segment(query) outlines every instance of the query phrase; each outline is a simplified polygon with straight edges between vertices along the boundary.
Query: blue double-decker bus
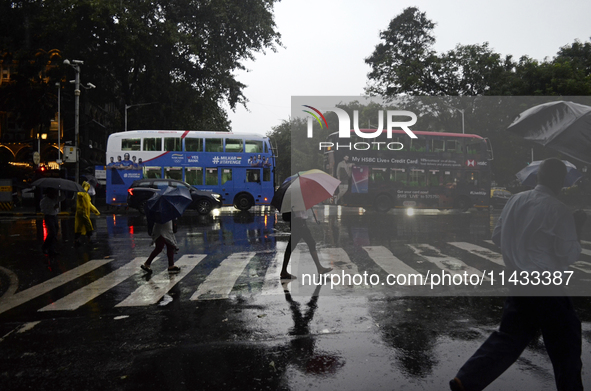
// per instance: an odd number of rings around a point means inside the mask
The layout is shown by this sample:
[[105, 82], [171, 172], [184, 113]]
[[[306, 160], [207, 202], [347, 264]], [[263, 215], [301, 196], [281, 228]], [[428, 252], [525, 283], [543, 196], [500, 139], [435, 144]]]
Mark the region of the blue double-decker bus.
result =
[[144, 178], [170, 178], [184, 181], [198, 189], [222, 194], [224, 205], [231, 205], [240, 210], [247, 210], [256, 205], [269, 205], [274, 191], [274, 180], [275, 158], [268, 138], [260, 135], [252, 134], [237, 134], [220, 132], [154, 130], [138, 130], [111, 134], [108, 139], [106, 157], [107, 166], [106, 191], [107, 204], [114, 206], [126, 206], [127, 190], [133, 181]]

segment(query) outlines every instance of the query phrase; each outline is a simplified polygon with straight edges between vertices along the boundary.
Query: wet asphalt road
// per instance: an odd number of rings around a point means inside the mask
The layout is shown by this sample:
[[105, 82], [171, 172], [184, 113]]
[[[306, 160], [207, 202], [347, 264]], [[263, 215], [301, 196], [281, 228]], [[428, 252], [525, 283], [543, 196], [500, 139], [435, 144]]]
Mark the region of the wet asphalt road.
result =
[[[431, 297], [412, 295], [407, 289], [365, 285], [303, 286], [301, 279], [282, 286], [276, 277], [289, 232], [288, 226], [269, 210], [243, 214], [224, 209], [220, 215], [204, 217], [189, 214], [180, 220], [178, 236], [180, 251], [174, 258], [183, 265], [181, 275], [168, 276], [164, 259], [153, 262], [154, 274], [148, 277], [138, 266], [152, 251], [143, 218], [132, 212], [105, 212], [94, 220], [96, 231], [91, 244], [73, 247], [73, 218], [61, 217], [60, 255], [52, 263], [39, 252], [43, 236], [42, 220], [26, 216], [3, 216], [0, 220], [0, 390], [246, 390], [444, 390], [453, 374], [498, 325], [503, 298], [450, 289]], [[397, 210], [386, 215], [332, 207], [316, 209], [320, 224], [309, 224], [317, 241], [322, 262], [339, 272], [369, 273], [386, 278], [376, 251], [385, 249], [409, 267], [422, 273], [435, 269], [428, 259], [443, 259], [453, 268], [459, 261], [476, 268], [493, 267], [481, 258], [496, 249], [488, 241], [499, 212], [456, 213], [428, 211], [409, 216]], [[493, 390], [554, 390], [552, 368], [541, 341], [531, 345], [514, 366], [489, 387]], [[588, 370], [591, 365], [591, 300], [582, 297], [574, 299], [583, 323], [584, 385], [591, 386]], [[300, 245], [292, 258], [292, 274], [314, 273], [307, 247]], [[452, 244], [465, 243], [479, 246], [479, 254]], [[591, 262], [591, 255], [582, 255], [581, 261]], [[586, 273], [582, 272], [579, 282], [585, 284]], [[591, 240], [588, 226], [584, 239]]]

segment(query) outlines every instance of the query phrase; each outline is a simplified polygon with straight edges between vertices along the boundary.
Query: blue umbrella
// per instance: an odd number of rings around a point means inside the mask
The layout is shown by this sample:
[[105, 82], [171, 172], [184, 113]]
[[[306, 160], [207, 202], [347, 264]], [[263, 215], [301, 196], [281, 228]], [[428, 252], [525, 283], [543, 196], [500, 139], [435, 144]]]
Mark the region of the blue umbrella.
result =
[[180, 217], [188, 206], [192, 203], [192, 198], [188, 189], [180, 187], [168, 187], [162, 192], [156, 194], [146, 201], [145, 212], [148, 220], [157, 223], [162, 224]]
[[[515, 175], [520, 180], [523, 185], [531, 187], [535, 187], [537, 184], [537, 174], [539, 170], [540, 165], [543, 161], [534, 161]], [[564, 160], [563, 161], [565, 164], [567, 169], [567, 173], [563, 187], [571, 187], [584, 175], [578, 171], [574, 165], [568, 161]]]

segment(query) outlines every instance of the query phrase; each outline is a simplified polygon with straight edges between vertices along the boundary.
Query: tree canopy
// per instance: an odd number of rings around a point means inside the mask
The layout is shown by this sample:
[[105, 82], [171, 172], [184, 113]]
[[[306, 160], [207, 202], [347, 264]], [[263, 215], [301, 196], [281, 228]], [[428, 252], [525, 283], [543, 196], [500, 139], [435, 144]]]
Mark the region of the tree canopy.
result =
[[[273, 17], [273, 7], [276, 0], [167, 0], [122, 2], [117, 0], [94, 1], [90, 0], [23, 0], [3, 2], [0, 8], [0, 52], [4, 64], [15, 64], [19, 78], [11, 89], [2, 89], [0, 104], [11, 110], [17, 110], [23, 119], [32, 108], [30, 100], [8, 108], [14, 97], [23, 94], [34, 85], [41, 97], [55, 90], [55, 80], [72, 80], [72, 70], [62, 64], [64, 59], [75, 59], [84, 61], [81, 72], [82, 83], [90, 82], [98, 87], [92, 98], [98, 103], [114, 105], [122, 112], [125, 105], [151, 103], [145, 109], [130, 110], [130, 118], [135, 112], [134, 124], [136, 128], [229, 130], [229, 123], [224, 105], [233, 108], [248, 101], [243, 92], [245, 85], [236, 79], [234, 71], [244, 69], [243, 60], [252, 59], [255, 52], [275, 49], [282, 44]], [[43, 73], [47, 65], [53, 65], [57, 71], [49, 78], [34, 84], [30, 76]], [[57, 51], [61, 55], [37, 61], [40, 52]]]

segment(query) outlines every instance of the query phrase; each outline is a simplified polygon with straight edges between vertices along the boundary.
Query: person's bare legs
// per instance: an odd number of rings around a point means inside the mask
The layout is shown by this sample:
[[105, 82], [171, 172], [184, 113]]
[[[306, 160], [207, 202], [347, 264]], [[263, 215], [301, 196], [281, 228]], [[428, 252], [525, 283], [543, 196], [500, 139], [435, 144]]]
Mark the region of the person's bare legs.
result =
[[333, 270], [332, 268], [323, 267], [320, 262], [318, 255], [318, 254], [315, 248], [310, 248], [310, 252], [312, 256], [314, 262], [317, 268], [318, 273], [320, 274], [324, 274], [329, 272]]

